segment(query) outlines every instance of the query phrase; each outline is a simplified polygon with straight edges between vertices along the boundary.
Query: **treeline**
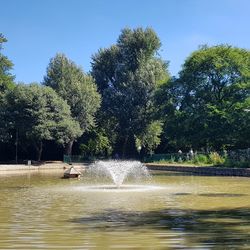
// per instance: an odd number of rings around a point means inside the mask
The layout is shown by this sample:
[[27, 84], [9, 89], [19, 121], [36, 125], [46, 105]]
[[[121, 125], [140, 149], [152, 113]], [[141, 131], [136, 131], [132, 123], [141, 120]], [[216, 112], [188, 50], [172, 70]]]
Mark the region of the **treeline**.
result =
[[92, 56], [91, 63], [92, 67], [90, 73], [85, 73], [82, 69], [63, 54], [57, 54], [49, 63], [46, 74], [42, 83], [23, 84], [14, 82], [14, 76], [9, 73], [13, 66], [11, 61], [2, 54], [2, 44], [7, 41], [3, 35], [0, 36], [0, 148], [0, 161], [23, 159], [62, 159], [63, 154], [79, 154], [94, 157], [108, 157], [116, 154], [122, 157], [137, 157], [155, 152], [176, 152], [181, 149], [183, 151], [191, 149], [200, 151], [245, 148], [250, 147], [250, 51], [226, 45], [220, 45], [211, 47], [203, 46], [189, 56], [185, 61], [177, 78], [171, 77], [168, 71], [168, 63], [159, 56], [160, 40], [154, 31], [149, 28], [144, 29], [138, 28], [133, 30], [127, 28], [122, 30], [117, 42], [109, 48], [101, 49]]

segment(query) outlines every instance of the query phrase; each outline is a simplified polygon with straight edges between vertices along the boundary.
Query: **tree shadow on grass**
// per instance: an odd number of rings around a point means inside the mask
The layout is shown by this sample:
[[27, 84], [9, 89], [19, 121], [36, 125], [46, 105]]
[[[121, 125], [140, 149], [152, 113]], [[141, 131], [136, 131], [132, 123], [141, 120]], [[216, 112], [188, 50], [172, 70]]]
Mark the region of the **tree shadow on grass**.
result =
[[138, 211], [129, 212], [118, 210], [107, 210], [99, 214], [93, 214], [87, 217], [77, 218], [70, 221], [71, 222], [79, 224], [85, 229], [92, 229], [96, 231], [128, 231], [140, 229], [159, 230], [162, 232], [166, 232], [166, 238], [168, 232], [177, 235], [181, 232], [180, 237], [186, 238], [190, 242], [197, 245], [216, 246], [226, 250], [225, 246], [231, 249], [238, 249], [244, 246], [245, 248], [250, 247], [250, 208], [235, 208], [237, 209], [209, 210], [205, 211], [201, 210], [164, 209], [164, 210], [142, 212]]

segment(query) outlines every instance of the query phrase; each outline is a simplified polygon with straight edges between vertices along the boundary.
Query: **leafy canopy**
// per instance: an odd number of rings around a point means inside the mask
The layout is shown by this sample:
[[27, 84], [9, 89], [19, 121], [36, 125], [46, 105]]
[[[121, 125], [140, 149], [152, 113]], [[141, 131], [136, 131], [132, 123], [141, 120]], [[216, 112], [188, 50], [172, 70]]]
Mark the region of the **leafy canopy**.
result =
[[70, 60], [63, 54], [58, 54], [53, 58], [52, 58], [47, 69], [47, 74], [44, 78], [43, 85], [49, 86], [53, 89], [67, 102], [70, 107], [72, 114], [73, 118], [78, 121], [83, 132], [89, 129], [95, 125], [94, 115], [100, 105], [100, 95], [98, 94], [96, 86], [92, 77], [88, 75], [84, 74], [83, 70]]
[[145, 132], [148, 124], [153, 120], [154, 109], [153, 100], [154, 93], [157, 87], [168, 79], [167, 64], [157, 57], [157, 52], [160, 47], [160, 41], [155, 32], [149, 28], [145, 29], [139, 28], [132, 30], [127, 28], [122, 30], [121, 34], [118, 39], [116, 44], [107, 49], [101, 49], [92, 58], [92, 76], [95, 78], [98, 88], [102, 95], [102, 107], [99, 116], [99, 123], [108, 130], [112, 129], [113, 133], [117, 133], [116, 140], [118, 143], [122, 142], [124, 150], [129, 142], [130, 147], [135, 146], [135, 136]]
[[[194, 52], [187, 58], [180, 73], [180, 76], [170, 88], [170, 90], [175, 95], [173, 99], [176, 102], [172, 104], [176, 109], [174, 115], [170, 119], [173, 125], [167, 124], [166, 133], [172, 134], [180, 142], [187, 145], [193, 145], [198, 148], [204, 147], [209, 148], [220, 149], [226, 147], [246, 147], [250, 145], [240, 132], [244, 131], [245, 135], [249, 135], [249, 113], [245, 111], [249, 103], [250, 77], [250, 51], [226, 45], [220, 45], [211, 47], [205, 46]], [[174, 129], [175, 124], [178, 124]]]
[[11, 75], [10, 70], [12, 69], [13, 65], [13, 63], [5, 56], [1, 53], [2, 48], [3, 50], [3, 44], [8, 41], [7, 40], [3, 35], [3, 34], [0, 33], [0, 99], [2, 95], [4, 91], [5, 91], [8, 89], [13, 88], [14, 85], [13, 80], [14, 80], [14, 76]]
[[66, 102], [56, 94], [56, 92], [49, 87], [43, 87], [37, 84], [33, 84], [29, 85], [25, 84], [18, 84], [13, 90], [7, 93], [6, 98], [6, 104], [5, 119], [9, 126], [19, 132], [19, 136], [24, 138], [34, 145], [37, 145], [42, 142], [48, 140], [54, 140], [61, 144], [65, 144], [73, 138], [81, 135], [81, 131], [78, 122], [71, 117], [70, 109]]

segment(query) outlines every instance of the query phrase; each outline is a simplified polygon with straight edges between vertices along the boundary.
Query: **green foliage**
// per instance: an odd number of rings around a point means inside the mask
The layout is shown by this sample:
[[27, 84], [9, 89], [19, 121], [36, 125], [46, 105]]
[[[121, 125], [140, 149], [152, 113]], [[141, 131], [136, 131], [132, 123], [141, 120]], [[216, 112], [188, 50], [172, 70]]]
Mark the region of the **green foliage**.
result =
[[241, 168], [250, 168], [250, 149], [248, 148], [249, 149], [233, 151], [226, 152], [225, 157], [225, 161], [222, 166], [223, 167]]
[[161, 44], [159, 39], [156, 34], [152, 29], [148, 28], [145, 29], [139, 28], [133, 30], [126, 28], [122, 30], [117, 42], [117, 45], [120, 50], [120, 55], [122, 59], [122, 63], [123, 63], [127, 70], [134, 72], [139, 68], [142, 61], [147, 61], [151, 59], [155, 55], [156, 51], [160, 48]]
[[55, 90], [63, 99], [67, 101], [67, 102], [70, 107], [73, 117], [78, 121], [83, 132], [88, 130], [95, 125], [94, 115], [99, 107], [100, 105], [100, 96], [97, 91], [96, 86], [92, 77], [88, 75], [84, 74], [81, 68], [62, 54], [58, 54], [53, 58], [52, 58], [47, 69], [47, 74], [44, 79], [44, 85], [49, 86]]
[[[95, 120], [94, 116], [100, 105], [101, 100], [95, 84], [93, 79], [91, 76], [84, 74], [83, 70], [70, 60], [66, 56], [62, 54], [58, 54], [53, 58], [52, 58], [47, 69], [47, 74], [44, 78], [44, 85], [49, 86], [55, 90], [67, 103], [70, 107], [73, 118], [79, 123], [81, 129], [81, 133], [88, 131], [95, 126]], [[72, 151], [72, 147], [74, 140], [79, 136], [75, 136], [66, 146], [66, 154], [71, 155]]]
[[14, 88], [14, 85], [13, 81], [15, 77], [11, 75], [10, 70], [12, 69], [13, 65], [11, 61], [5, 56], [1, 53], [2, 47], [3, 47], [3, 43], [7, 42], [7, 39], [0, 32], [0, 141], [5, 141], [10, 139], [10, 136], [8, 132], [8, 127], [5, 120], [3, 119], [5, 111], [5, 103], [4, 96], [6, 92]]
[[188, 153], [181, 153], [163, 154], [159, 154], [153, 155], [145, 160], [149, 162], [169, 163], [180, 163], [184, 164], [209, 165], [217, 165], [221, 164], [225, 162], [225, 157], [220, 156], [217, 152], [213, 152], [209, 154], [209, 155], [201, 153], [191, 155]]
[[[165, 133], [169, 141], [176, 147], [184, 147], [205, 148], [220, 149], [234, 147], [240, 147], [245, 148], [249, 147], [250, 125], [250, 120], [249, 112], [245, 112], [249, 104], [250, 76], [250, 52], [247, 50], [236, 48], [225, 45], [209, 47], [206, 46], [194, 52], [186, 60], [180, 73], [179, 79], [175, 79], [173, 83], [167, 86], [162, 90], [169, 96], [173, 96], [163, 105], [162, 111], [168, 111], [165, 123]], [[177, 141], [177, 145], [173, 144]]]
[[162, 122], [158, 121], [153, 121], [153, 122], [149, 124], [143, 134], [136, 138], [136, 145], [137, 149], [141, 149], [143, 146], [149, 154], [153, 154], [154, 149], [159, 145], [161, 141], [160, 136], [162, 132]]
[[112, 152], [112, 148], [110, 144], [109, 138], [102, 132], [98, 131], [97, 130], [94, 134], [93, 138], [89, 138], [86, 144], [81, 143], [79, 148], [81, 153], [81, 154], [85, 156], [87, 158], [95, 156], [104, 157], [102, 156], [108, 157], [110, 156]]
[[35, 146], [40, 154], [38, 157], [40, 161], [42, 146], [42, 142], [48, 140], [56, 140], [59, 144], [64, 144], [76, 137], [81, 135], [81, 131], [78, 122], [72, 119], [70, 109], [66, 102], [59, 97], [50, 87], [41, 87], [40, 85], [36, 84], [27, 85], [19, 84], [11, 91], [6, 94], [6, 102], [5, 119], [9, 126], [19, 133], [19, 137], [24, 138]]
[[250, 166], [250, 161], [248, 160], [237, 161], [229, 159], [226, 159], [222, 166], [222, 167], [233, 168], [249, 168]]
[[[184, 151], [192, 148], [203, 152], [234, 148], [250, 148], [250, 126], [250, 51], [222, 44], [214, 47], [203, 46], [189, 56], [184, 63], [178, 78], [170, 78], [167, 68], [168, 64], [158, 57], [158, 51], [161, 45], [160, 40], [154, 31], [149, 28], [144, 29], [140, 28], [134, 29], [125, 28], [121, 32], [116, 44], [106, 49], [100, 49], [92, 58], [92, 68], [91, 75], [85, 74], [81, 68], [62, 54], [58, 54], [50, 61], [43, 84], [44, 88], [36, 84], [28, 85], [15, 85], [10, 71], [13, 66], [12, 62], [2, 54], [3, 44], [8, 40], [0, 33], [0, 138], [1, 144], [13, 140], [17, 131], [21, 140], [33, 143], [41, 152], [42, 142], [49, 140], [53, 140], [67, 148], [67, 154], [71, 154], [73, 142], [85, 133], [88, 137], [81, 137], [80, 151], [87, 155], [109, 156], [114, 151], [124, 156], [136, 156], [136, 148], [142, 154], [147, 153], [152, 154], [156, 148], [165, 151], [170, 150], [176, 153], [181, 147]], [[198, 154], [191, 159], [188, 155], [180, 154], [173, 155], [166, 160], [172, 162], [179, 161], [198, 164], [209, 164], [229, 166], [247, 166], [249, 160], [232, 159], [214, 152], [208, 155]], [[97, 122], [98, 127], [94, 129]]]
[[188, 154], [184, 153], [180, 154], [175, 153], [169, 154], [154, 154], [146, 158], [145, 157], [145, 162], [151, 162], [165, 164], [177, 164], [190, 165], [208, 166], [212, 166], [230, 168], [250, 168], [250, 160], [249, 149], [245, 150], [242, 150], [225, 152], [221, 153], [216, 152], [212, 152], [208, 154], [200, 153], [196, 153], [193, 157]]
[[204, 154], [197, 154], [197, 156], [196, 154], [192, 160], [192, 163], [197, 164], [209, 164], [210, 162], [208, 157]]
[[13, 65], [11, 61], [5, 56], [1, 53], [3, 43], [7, 42], [7, 40], [0, 32], [0, 103], [1, 101], [2, 95], [5, 91], [14, 87], [14, 83], [13, 82], [14, 76], [11, 75], [9, 71], [12, 69]]
[[[125, 148], [131, 148], [135, 143], [135, 138], [141, 135], [142, 131], [146, 131], [147, 126], [155, 120], [154, 113], [154, 107], [153, 98], [156, 88], [168, 78], [168, 73], [166, 69], [167, 64], [155, 56], [160, 46], [160, 40], [152, 29], [145, 29], [139, 28], [134, 30], [128, 29], [123, 29], [118, 39], [117, 44], [112, 46], [108, 49], [102, 49], [92, 57], [92, 74], [102, 95], [103, 100], [101, 110], [99, 114], [99, 125], [103, 127], [108, 131], [112, 130], [116, 135], [116, 141], [123, 144], [122, 154], [125, 155]], [[107, 124], [111, 125], [110, 128]]]
[[5, 107], [6, 109], [4, 98], [5, 92], [14, 88], [14, 84], [13, 79], [14, 81], [14, 76], [11, 75], [10, 70], [12, 69], [13, 65], [11, 61], [5, 56], [1, 53], [1, 51], [3, 47], [3, 43], [7, 42], [7, 39], [0, 32], [0, 141], [4, 142], [5, 141], [10, 139], [10, 135], [8, 132], [8, 126], [5, 120], [4, 119]]
[[225, 161], [226, 160], [225, 157], [220, 156], [217, 152], [213, 152], [209, 154], [209, 163], [213, 164], [214, 165], [222, 165]]

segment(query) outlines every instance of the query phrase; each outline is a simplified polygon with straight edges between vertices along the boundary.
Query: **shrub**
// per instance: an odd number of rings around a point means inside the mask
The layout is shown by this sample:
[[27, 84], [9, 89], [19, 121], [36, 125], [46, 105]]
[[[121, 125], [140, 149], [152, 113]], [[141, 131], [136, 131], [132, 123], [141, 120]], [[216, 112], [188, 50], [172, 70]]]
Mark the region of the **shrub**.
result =
[[193, 163], [198, 164], [202, 164], [200, 163], [204, 164], [208, 164], [209, 162], [209, 160], [207, 156], [203, 154], [198, 154], [196, 155], [195, 155], [193, 159]]
[[209, 163], [216, 165], [220, 165], [224, 163], [225, 162], [225, 158], [224, 158], [221, 156], [216, 152], [213, 152], [209, 154]]
[[223, 167], [236, 168], [250, 168], [250, 161], [235, 161], [230, 159], [226, 159], [223, 165]]

